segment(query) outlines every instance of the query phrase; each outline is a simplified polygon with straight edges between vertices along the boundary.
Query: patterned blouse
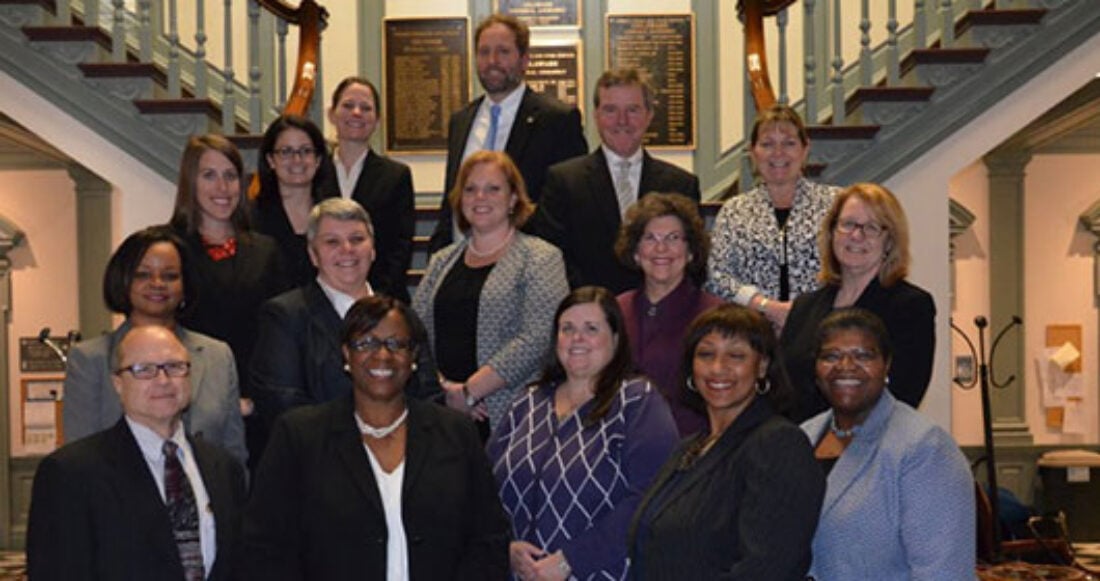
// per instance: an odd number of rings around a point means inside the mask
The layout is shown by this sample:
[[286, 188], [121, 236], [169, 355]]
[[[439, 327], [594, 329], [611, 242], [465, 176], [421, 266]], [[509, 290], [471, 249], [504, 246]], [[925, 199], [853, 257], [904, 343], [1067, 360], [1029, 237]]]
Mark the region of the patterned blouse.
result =
[[560, 422], [554, 413], [554, 386], [533, 386], [515, 401], [509, 413], [494, 431], [487, 448], [504, 507], [512, 518], [515, 539], [526, 541], [550, 553], [562, 550], [577, 580], [616, 580], [628, 578], [626, 535], [630, 521], [647, 487], [678, 442], [677, 430], [666, 401], [646, 379], [625, 380], [607, 414], [599, 422], [586, 427], [583, 420], [595, 402], [591, 400]]
[[839, 188], [799, 179], [791, 211], [783, 229], [779, 228], [771, 198], [764, 184], [726, 202], [720, 210], [711, 233], [712, 245], [708, 266], [706, 290], [727, 300], [746, 306], [756, 293], [774, 298], [779, 296], [781, 264], [785, 256], [788, 267], [791, 299], [802, 293], [818, 289], [817, 275], [820, 269], [820, 259], [817, 242], [821, 222], [828, 211]]

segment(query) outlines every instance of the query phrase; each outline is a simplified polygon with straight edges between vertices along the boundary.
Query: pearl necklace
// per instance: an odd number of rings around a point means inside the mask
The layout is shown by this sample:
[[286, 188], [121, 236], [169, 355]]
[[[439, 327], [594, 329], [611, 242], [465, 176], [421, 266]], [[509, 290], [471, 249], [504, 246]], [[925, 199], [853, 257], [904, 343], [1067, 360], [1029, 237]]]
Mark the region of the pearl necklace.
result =
[[387, 426], [379, 428], [371, 426], [360, 420], [360, 429], [362, 434], [377, 439], [382, 439], [388, 436], [398, 429], [408, 416], [408, 407], [403, 412], [394, 422]]
[[835, 415], [830, 420], [830, 430], [837, 438], [844, 439], [852, 438], [857, 434], [860, 427], [859, 425], [852, 426], [851, 428], [846, 430], [842, 429], [837, 425]]
[[505, 238], [499, 245], [488, 251], [479, 251], [474, 245], [472, 236], [467, 247], [468, 251], [473, 255], [477, 257], [484, 257], [491, 256], [497, 253], [507, 246], [514, 236], [515, 229], [510, 227], [508, 235]]

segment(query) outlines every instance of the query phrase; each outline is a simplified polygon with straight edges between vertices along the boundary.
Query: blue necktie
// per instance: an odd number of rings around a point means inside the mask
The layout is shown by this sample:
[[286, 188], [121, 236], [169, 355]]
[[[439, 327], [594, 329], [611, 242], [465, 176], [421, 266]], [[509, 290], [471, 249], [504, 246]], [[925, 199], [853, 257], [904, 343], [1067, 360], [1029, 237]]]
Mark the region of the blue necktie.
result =
[[496, 150], [496, 140], [501, 109], [500, 104], [493, 104], [490, 108], [490, 124], [483, 147], [486, 150]]

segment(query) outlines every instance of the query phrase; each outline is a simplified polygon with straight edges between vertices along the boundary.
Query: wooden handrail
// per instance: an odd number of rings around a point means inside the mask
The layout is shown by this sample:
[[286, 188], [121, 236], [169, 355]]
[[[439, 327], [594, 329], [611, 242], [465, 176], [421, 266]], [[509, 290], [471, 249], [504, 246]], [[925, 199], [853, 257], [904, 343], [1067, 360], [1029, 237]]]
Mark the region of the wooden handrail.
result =
[[793, 4], [795, 0], [738, 0], [738, 18], [744, 23], [745, 33], [745, 62], [754, 101], [757, 111], [761, 111], [773, 106], [777, 101], [774, 90], [771, 85], [768, 70], [763, 21], [765, 16], [772, 16]]
[[[294, 84], [283, 110], [283, 114], [305, 115], [315, 92], [321, 32], [327, 24], [329, 12], [314, 0], [303, 0], [298, 7], [291, 7], [282, 0], [258, 0], [259, 5], [283, 20], [299, 27], [299, 47]], [[259, 194], [260, 183], [257, 171], [249, 186], [248, 195], [250, 199], [255, 199]]]

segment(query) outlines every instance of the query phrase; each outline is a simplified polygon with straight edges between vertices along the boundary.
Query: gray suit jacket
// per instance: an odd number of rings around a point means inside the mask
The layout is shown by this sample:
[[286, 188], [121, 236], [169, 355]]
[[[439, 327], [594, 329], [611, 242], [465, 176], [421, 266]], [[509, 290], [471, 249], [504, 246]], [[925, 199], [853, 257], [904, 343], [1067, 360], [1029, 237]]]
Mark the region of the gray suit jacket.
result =
[[[517, 388], [532, 382], [542, 365], [549, 348], [553, 315], [560, 301], [568, 292], [564, 266], [559, 250], [541, 239], [517, 233], [512, 245], [498, 261], [487, 278], [480, 297], [476, 335], [478, 367], [488, 365], [506, 380], [508, 387], [485, 398], [489, 408], [491, 425], [497, 425], [507, 410]], [[433, 256], [413, 299], [413, 307], [424, 322], [431, 345], [435, 350], [434, 299], [445, 276], [458, 260], [462, 260], [468, 242], [464, 240], [446, 247]], [[458, 381], [466, 378], [449, 378]]]
[[[190, 378], [192, 389], [191, 403], [184, 417], [186, 432], [224, 448], [244, 465], [248, 455], [244, 440], [244, 425], [240, 411], [238, 377], [232, 352], [226, 343], [177, 325], [176, 334], [188, 351], [192, 364]], [[131, 326], [128, 321], [109, 334], [78, 343], [70, 350], [63, 392], [63, 427], [66, 441], [71, 442], [113, 426], [122, 416], [121, 403], [111, 381], [113, 352], [118, 343]]]
[[[950, 435], [885, 390], [879, 401], [827, 477], [826, 494], [813, 544], [813, 562], [810, 574], [819, 581], [842, 580], [913, 580], [974, 579], [976, 562], [974, 485], [967, 461]], [[813, 443], [818, 442], [830, 424], [833, 411], [826, 411], [801, 424]]]

